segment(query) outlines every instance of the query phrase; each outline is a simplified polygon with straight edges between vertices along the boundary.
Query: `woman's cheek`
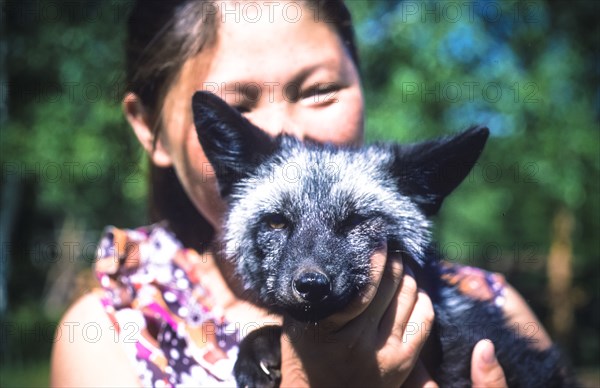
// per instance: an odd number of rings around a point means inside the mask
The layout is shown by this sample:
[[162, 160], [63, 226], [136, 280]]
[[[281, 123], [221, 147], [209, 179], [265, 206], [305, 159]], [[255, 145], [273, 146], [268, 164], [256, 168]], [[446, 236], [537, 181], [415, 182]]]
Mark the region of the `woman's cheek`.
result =
[[317, 108], [313, 110], [313, 114], [312, 121], [315, 128], [319, 128], [321, 135], [315, 136], [317, 140], [334, 142], [341, 144], [358, 142], [362, 141], [363, 125], [363, 111], [361, 98], [340, 92], [340, 97], [333, 96], [334, 99], [329, 105]]

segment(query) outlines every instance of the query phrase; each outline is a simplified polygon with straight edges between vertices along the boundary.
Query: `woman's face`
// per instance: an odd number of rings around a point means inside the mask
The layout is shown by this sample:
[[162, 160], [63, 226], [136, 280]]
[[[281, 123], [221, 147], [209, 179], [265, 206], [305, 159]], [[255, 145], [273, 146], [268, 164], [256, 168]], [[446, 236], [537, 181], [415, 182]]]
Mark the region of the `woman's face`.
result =
[[341, 144], [361, 142], [363, 130], [363, 100], [358, 73], [333, 26], [317, 19], [315, 11], [305, 7], [294, 7], [303, 14], [299, 20], [290, 20], [294, 13], [290, 5], [287, 14], [276, 8], [262, 8], [260, 15], [250, 7], [238, 7], [236, 13], [223, 13], [224, 23], [219, 25], [217, 44], [185, 63], [179, 77], [166, 97], [163, 113], [163, 128], [159, 135], [160, 146], [169, 157], [160, 164], [174, 166], [182, 185], [195, 205], [213, 225], [218, 226], [225, 207], [218, 195], [214, 173], [200, 146], [192, 119], [191, 98], [195, 90], [207, 90], [213, 92], [238, 109], [252, 122], [273, 136], [285, 132], [300, 138]]

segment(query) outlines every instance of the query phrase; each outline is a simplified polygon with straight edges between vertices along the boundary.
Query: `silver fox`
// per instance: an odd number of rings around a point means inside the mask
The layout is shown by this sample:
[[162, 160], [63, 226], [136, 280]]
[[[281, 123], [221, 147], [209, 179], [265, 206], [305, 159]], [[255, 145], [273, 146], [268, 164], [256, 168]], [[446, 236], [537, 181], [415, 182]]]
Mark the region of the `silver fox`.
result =
[[[436, 318], [428, 349], [439, 357], [429, 357], [426, 366], [438, 383], [444, 386], [470, 386], [470, 357], [474, 344], [484, 337], [484, 330], [473, 331], [473, 327], [497, 327], [499, 332], [495, 339], [497, 357], [504, 368], [509, 386], [541, 387], [574, 385], [572, 377], [555, 347], [543, 352], [533, 349], [527, 341], [511, 333], [499, 308], [464, 296], [441, 279], [441, 268], [431, 243], [429, 218], [437, 213], [445, 197], [453, 191], [469, 173], [482, 151], [489, 135], [486, 127], [473, 127], [459, 135], [411, 145], [383, 144], [360, 147], [345, 147], [301, 141], [286, 135], [271, 138], [215, 95], [197, 91], [192, 102], [195, 123], [201, 145], [216, 174], [220, 192], [229, 207], [223, 230], [224, 254], [234, 263], [246, 289], [258, 302], [276, 313], [288, 314], [301, 321], [316, 322], [343, 309], [369, 285], [372, 253], [383, 248], [400, 253], [405, 264], [412, 268], [419, 285], [426, 289], [434, 304]], [[268, 328], [269, 332], [256, 331], [242, 341], [234, 372], [239, 386], [279, 386], [279, 328]]]

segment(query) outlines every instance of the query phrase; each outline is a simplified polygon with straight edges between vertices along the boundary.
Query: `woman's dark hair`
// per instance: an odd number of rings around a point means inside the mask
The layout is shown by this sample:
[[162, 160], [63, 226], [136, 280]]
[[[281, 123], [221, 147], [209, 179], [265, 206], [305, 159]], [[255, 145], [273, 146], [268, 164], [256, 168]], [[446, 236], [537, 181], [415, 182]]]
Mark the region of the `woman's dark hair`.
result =
[[[126, 70], [127, 92], [134, 92], [139, 98], [149, 116], [155, 134], [160, 131], [162, 106], [166, 95], [185, 62], [216, 42], [218, 30], [218, 5], [224, 1], [194, 0], [138, 0], [132, 7], [128, 21], [126, 49]], [[210, 225], [191, 202], [180, 183], [173, 168], [160, 168], [151, 164], [150, 169], [150, 220], [154, 222], [166, 220], [184, 245], [204, 251], [212, 240], [214, 232]], [[351, 16], [342, 0], [304, 0], [303, 2], [313, 9], [320, 20], [331, 24], [339, 35], [355, 65], [358, 69], [358, 58]]]

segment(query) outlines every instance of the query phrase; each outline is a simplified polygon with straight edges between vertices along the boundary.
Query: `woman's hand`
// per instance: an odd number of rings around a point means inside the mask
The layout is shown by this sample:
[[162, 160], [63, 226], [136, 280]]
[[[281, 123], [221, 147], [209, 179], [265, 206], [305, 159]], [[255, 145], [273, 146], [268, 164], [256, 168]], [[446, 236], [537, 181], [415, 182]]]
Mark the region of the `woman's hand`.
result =
[[[399, 386], [403, 384], [413, 387], [438, 387], [419, 359], [420, 352], [428, 337], [434, 316], [433, 306], [428, 296], [418, 289], [414, 277], [408, 274], [399, 258], [387, 258], [384, 250], [373, 255], [373, 286], [353, 305], [342, 313], [333, 316], [318, 325], [308, 325], [289, 319], [285, 319], [282, 340], [282, 386], [324, 386], [328, 385], [359, 386]], [[473, 348], [471, 378], [474, 387], [506, 387], [506, 382], [503, 370], [496, 358], [493, 344], [488, 340], [482, 340]], [[514, 311], [514, 305], [521, 306], [511, 293], [509, 311]], [[531, 319], [527, 309], [520, 312], [519, 319]]]
[[[433, 306], [428, 296], [418, 288], [414, 279], [403, 266], [400, 258], [386, 257], [385, 249], [376, 253], [372, 258], [373, 287], [368, 290], [349, 308], [316, 325], [306, 325], [286, 318], [282, 340], [282, 386], [325, 385], [386, 386], [437, 387], [435, 383], [419, 359], [419, 354], [429, 335], [434, 317]], [[551, 340], [525, 301], [510, 285], [506, 284], [504, 290], [505, 303], [503, 309], [509, 325], [526, 328], [536, 328], [524, 332], [535, 347], [545, 349], [551, 346]], [[507, 387], [504, 371], [496, 358], [493, 342], [481, 339], [474, 348], [471, 359], [471, 379], [474, 387]]]
[[417, 288], [414, 277], [407, 275], [399, 258], [386, 258], [385, 249], [372, 256], [373, 287], [368, 290], [349, 308], [316, 325], [309, 325], [288, 319], [284, 320], [284, 333], [282, 337], [282, 386], [400, 386], [407, 378], [418, 360], [420, 351], [427, 340], [434, 317], [433, 306], [428, 296]]
[[[503, 388], [507, 387], [505, 376], [503, 370], [495, 356], [495, 350], [492, 342], [488, 340], [481, 340], [475, 345], [471, 359], [471, 378], [472, 386], [476, 388]], [[437, 383], [433, 380], [421, 362], [419, 361], [403, 385], [409, 387], [435, 388], [438, 387]]]

